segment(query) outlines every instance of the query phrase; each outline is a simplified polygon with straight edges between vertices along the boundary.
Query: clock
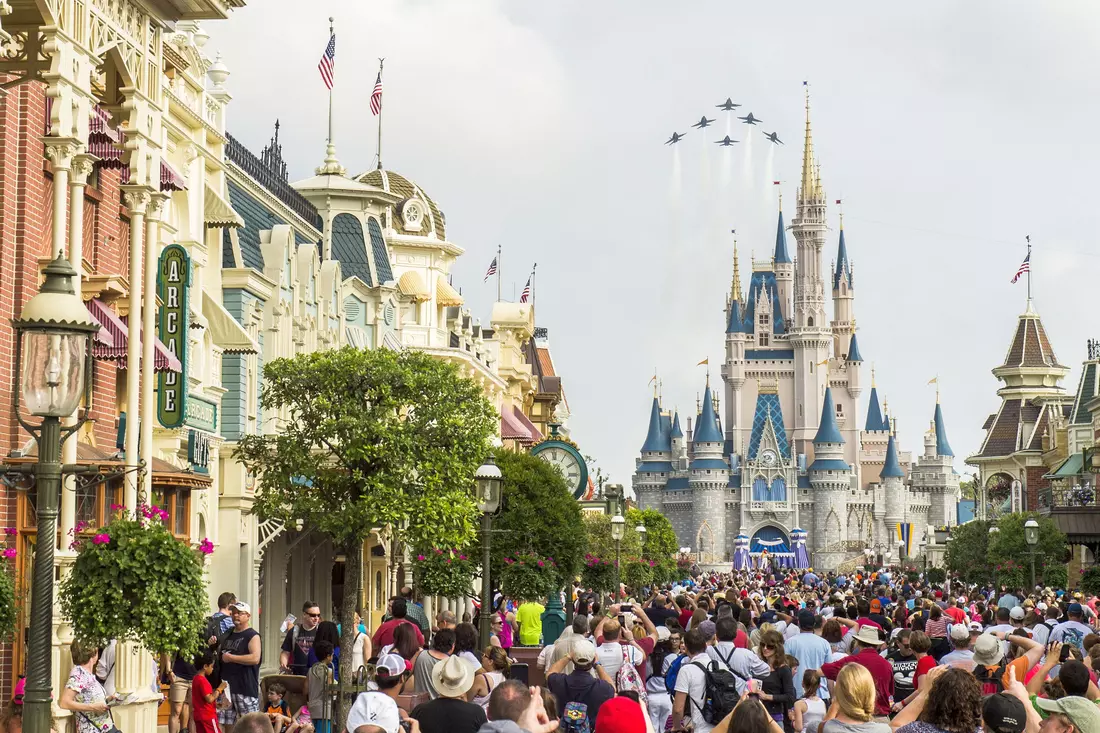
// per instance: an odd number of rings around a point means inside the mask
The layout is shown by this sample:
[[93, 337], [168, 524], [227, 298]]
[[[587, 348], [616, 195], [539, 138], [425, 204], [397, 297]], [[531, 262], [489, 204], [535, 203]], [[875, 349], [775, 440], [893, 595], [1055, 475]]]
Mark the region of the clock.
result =
[[557, 426], [552, 426], [552, 432], [551, 436], [531, 448], [531, 454], [545, 461], [558, 469], [565, 480], [574, 497], [578, 499], [583, 496], [588, 486], [588, 469], [583, 457], [573, 442], [557, 434]]
[[775, 465], [777, 460], [777, 454], [772, 450], [768, 449], [761, 453], [761, 462], [766, 466], [770, 467]]

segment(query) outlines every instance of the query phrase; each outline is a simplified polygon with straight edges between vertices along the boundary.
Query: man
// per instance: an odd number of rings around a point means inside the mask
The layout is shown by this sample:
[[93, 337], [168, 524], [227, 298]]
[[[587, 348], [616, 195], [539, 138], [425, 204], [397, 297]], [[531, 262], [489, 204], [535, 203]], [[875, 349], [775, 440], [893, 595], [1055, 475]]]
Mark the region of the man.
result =
[[1017, 697], [1009, 693], [999, 693], [987, 697], [983, 704], [982, 713], [983, 729], [984, 733], [1023, 733], [1027, 723], [1027, 710], [1023, 702]]
[[433, 672], [435, 668], [448, 659], [453, 652], [456, 640], [456, 631], [448, 629], [444, 629], [436, 633], [431, 642], [431, 648], [423, 650], [416, 658], [413, 668], [414, 692], [418, 694], [427, 693], [432, 700], [438, 697], [438, 692], [434, 686]]
[[732, 618], [722, 617], [716, 624], [717, 643], [713, 646], [706, 646], [706, 653], [711, 660], [718, 662], [720, 668], [726, 668], [734, 674], [738, 692], [744, 695], [744, 688], [750, 678], [763, 679], [769, 675], [771, 671], [767, 663], [750, 650], [736, 646], [737, 625]]
[[893, 628], [892, 624], [888, 618], [883, 614], [884, 602], [879, 598], [873, 598], [868, 605], [869, 611], [867, 618], [875, 623], [880, 629], [884, 630], [886, 637], [892, 632]]
[[855, 620], [860, 628], [861, 626], [868, 625], [881, 632], [884, 632], [884, 627], [876, 621], [870, 617], [871, 607], [869, 602], [865, 599], [860, 598], [857, 602], [857, 616]]
[[[1010, 671], [1014, 671], [1016, 680], [1022, 681], [1026, 679], [1026, 673], [1042, 659], [1044, 650], [1042, 646], [1025, 635], [1007, 634], [1000, 633], [983, 633], [974, 643], [972, 656], [974, 675], [983, 683], [999, 684], [1000, 689], [1006, 689], [1010, 683]], [[1002, 662], [1006, 657], [1001, 639], [1012, 646], [1025, 650], [1024, 654], [1016, 657], [1002, 666]], [[1001, 679], [996, 681], [995, 676], [1002, 667]]]
[[670, 598], [658, 592], [653, 599], [644, 609], [644, 613], [648, 616], [655, 626], [661, 626], [665, 625], [665, 621], [670, 618], [675, 619], [679, 619], [679, 612], [675, 608]]
[[239, 719], [233, 730], [233, 733], [274, 733], [274, 728], [267, 714], [262, 712], [256, 712], [247, 714]]
[[301, 621], [293, 625], [286, 635], [281, 648], [280, 659], [280, 668], [291, 674], [305, 676], [309, 668], [309, 654], [316, 636], [317, 627], [321, 620], [321, 611], [317, 604], [311, 601], [307, 601], [303, 604]]
[[[547, 688], [554, 696], [558, 705], [558, 716], [563, 715], [567, 704], [573, 702], [584, 704], [587, 710], [588, 721], [591, 728], [595, 729], [597, 715], [603, 703], [615, 697], [615, 690], [612, 679], [597, 661], [596, 648], [591, 642], [582, 639], [575, 642], [569, 656], [561, 658], [547, 670]], [[565, 666], [571, 663], [574, 671], [565, 674]], [[492, 698], [490, 698], [490, 708], [492, 708]], [[593, 670], [598, 676], [593, 677]]]
[[[546, 714], [541, 692], [538, 687], [529, 687], [516, 680], [506, 680], [495, 688], [491, 694], [487, 711], [489, 722], [481, 728], [480, 733], [548, 733], [558, 728], [559, 720], [550, 720]], [[351, 733], [362, 733], [360, 730]]]
[[894, 674], [891, 664], [879, 654], [882, 643], [874, 629], [866, 625], [860, 627], [852, 639], [852, 654], [840, 660], [822, 665], [821, 670], [824, 677], [835, 681], [841, 668], [850, 663], [856, 663], [866, 667], [871, 674], [876, 689], [875, 715], [882, 717], [888, 716], [890, 712], [890, 699], [894, 692]]
[[401, 624], [410, 624], [413, 628], [420, 646], [424, 647], [424, 637], [418, 626], [407, 619], [407, 605], [405, 599], [399, 597], [392, 600], [391, 608], [392, 619], [381, 624], [372, 637], [372, 649], [381, 650], [384, 646], [393, 644], [394, 629]]
[[1032, 636], [1031, 630], [1024, 625], [1024, 621], [1027, 615], [1025, 608], [1018, 606], [1010, 610], [1010, 618], [1009, 622], [1014, 630], [1017, 629], [1023, 629], [1027, 632], [1029, 636]]
[[412, 588], [408, 586], [403, 586], [400, 590], [400, 596], [406, 601], [406, 618], [417, 626], [421, 630], [422, 635], [426, 636], [430, 634], [430, 625], [423, 607], [415, 601]]
[[1002, 607], [998, 607], [995, 616], [996, 623], [986, 629], [986, 633], [1010, 633], [1015, 627], [1010, 623], [1011, 619], [1011, 611], [1018, 608], [1022, 614], [1022, 608], [1017, 606], [1010, 609]]
[[[360, 693], [348, 715], [346, 727], [350, 733], [400, 733], [401, 715], [396, 701], [400, 693], [405, 677], [405, 662], [398, 654], [390, 653], [382, 656], [376, 664], [375, 683], [379, 689]], [[418, 729], [419, 721], [413, 721]]]
[[969, 669], [973, 667], [973, 652], [970, 648], [972, 641], [971, 632], [967, 625], [955, 624], [950, 627], [949, 638], [952, 647], [952, 651], [942, 657], [939, 661], [939, 665], [961, 667]]
[[568, 674], [573, 671], [573, 663], [568, 659], [576, 641], [585, 639], [589, 630], [589, 621], [587, 616], [575, 615], [572, 622], [571, 628], [566, 630], [553, 645], [544, 648], [539, 657], [541, 670], [547, 670], [564, 657], [566, 661], [564, 672]]
[[518, 608], [515, 615], [519, 628], [519, 644], [525, 646], [537, 646], [541, 643], [542, 633], [542, 615], [546, 610], [541, 604], [533, 600], [525, 600]]
[[432, 683], [439, 696], [435, 699], [416, 706], [411, 713], [412, 718], [419, 721], [422, 733], [475, 733], [488, 721], [481, 706], [466, 701], [466, 696], [474, 682], [474, 671], [470, 664], [458, 656], [450, 656], [432, 669]]
[[1077, 696], [1068, 696], [1057, 699], [1037, 698], [1034, 704], [1049, 716], [1043, 723], [1041, 729], [1042, 733], [1100, 733], [1100, 708], [1094, 703], [1086, 698]]
[[709, 733], [715, 726], [706, 722], [701, 711], [705, 702], [706, 688], [706, 670], [711, 663], [704, 637], [699, 629], [691, 629], [684, 637], [687, 658], [682, 663], [676, 678], [670, 729], [676, 731], [683, 729], [682, 720], [689, 717], [693, 733]]
[[237, 601], [229, 607], [234, 624], [233, 630], [218, 644], [218, 651], [221, 661], [221, 679], [229, 685], [230, 703], [229, 708], [218, 711], [218, 722], [224, 727], [231, 728], [242, 716], [259, 710], [259, 669], [261, 658], [261, 640], [258, 633], [250, 627], [251, 609], [248, 603]]
[[1067, 615], [1068, 619], [1054, 626], [1049, 637], [1049, 642], [1061, 642], [1075, 645], [1084, 653], [1084, 637], [1093, 632], [1091, 628], [1082, 622], [1084, 613], [1081, 604], [1074, 602], [1067, 607]]
[[[448, 610], [441, 610], [436, 616], [436, 630], [449, 629], [455, 629], [457, 625], [457, 618], [453, 612]], [[406, 609], [410, 611], [413, 606], [406, 603]], [[411, 615], [407, 613], [406, 618], [412, 621]]]
[[899, 702], [908, 698], [915, 690], [915, 674], [918, 661], [910, 646], [911, 630], [902, 628], [895, 637], [896, 648], [887, 653], [886, 658], [890, 663], [893, 670], [895, 691], [895, 710], [900, 710]]
[[[831, 648], [828, 642], [815, 633], [816, 618], [814, 612], [809, 609], [803, 609], [797, 614], [799, 634], [785, 642], [785, 652], [798, 659], [799, 663], [794, 673], [794, 688], [797, 692], [802, 690], [802, 679], [806, 670], [819, 670], [828, 661], [831, 654]], [[821, 679], [820, 694], [823, 699], [828, 698], [828, 689], [824, 679]]]
[[676, 605], [679, 609], [679, 616], [678, 618], [681, 628], [687, 629], [693, 613], [696, 608], [687, 594], [682, 593], [675, 598]]
[[1016, 596], [1014, 591], [1010, 588], [1005, 588], [1003, 593], [998, 600], [997, 603], [999, 609], [1007, 609], [1009, 610], [1014, 607], [1020, 605], [1020, 599]]
[[612, 605], [611, 610], [616, 616], [609, 618], [602, 618], [594, 631], [597, 648], [597, 659], [610, 678], [614, 680], [624, 661], [624, 656], [629, 658], [631, 664], [644, 667], [645, 659], [651, 654], [656, 642], [656, 631], [651, 621], [643, 613], [640, 617], [648, 626], [647, 631], [651, 634], [637, 643], [626, 628], [620, 624], [619, 605]]

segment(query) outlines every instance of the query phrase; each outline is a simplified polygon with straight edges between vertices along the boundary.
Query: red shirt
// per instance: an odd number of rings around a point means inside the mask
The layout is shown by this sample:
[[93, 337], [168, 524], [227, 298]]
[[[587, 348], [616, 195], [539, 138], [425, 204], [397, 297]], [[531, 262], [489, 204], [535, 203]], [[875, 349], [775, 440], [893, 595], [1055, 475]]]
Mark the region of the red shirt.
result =
[[738, 629], [734, 642], [735, 648], [745, 649], [749, 648], [749, 637], [743, 630]]
[[840, 660], [822, 665], [821, 670], [826, 678], [835, 681], [841, 668], [849, 663], [856, 663], [862, 665], [870, 671], [876, 689], [875, 716], [888, 716], [890, 711], [890, 699], [893, 695], [894, 689], [893, 669], [891, 663], [880, 655], [876, 649], [866, 648], [859, 653]]
[[680, 611], [679, 618], [680, 627], [686, 630], [688, 627], [688, 623], [691, 619], [693, 614], [693, 609], [689, 608], [685, 608]]
[[373, 648], [381, 649], [382, 646], [393, 644], [394, 631], [398, 625], [405, 623], [410, 624], [414, 630], [419, 644], [422, 648], [425, 645], [423, 635], [418, 627], [406, 618], [394, 618], [380, 625], [372, 637]]
[[956, 606], [944, 609], [944, 613], [952, 619], [953, 623], [960, 624], [966, 623], [966, 613], [961, 609]]
[[914, 675], [914, 686], [919, 685], [920, 678], [926, 674], [938, 664], [935, 659], [930, 653], [918, 660], [915, 674]]
[[205, 696], [213, 693], [212, 687], [206, 676], [200, 673], [195, 676], [192, 681], [192, 704], [193, 714], [196, 721], [207, 721], [216, 719], [216, 707], [214, 702], [207, 702]]

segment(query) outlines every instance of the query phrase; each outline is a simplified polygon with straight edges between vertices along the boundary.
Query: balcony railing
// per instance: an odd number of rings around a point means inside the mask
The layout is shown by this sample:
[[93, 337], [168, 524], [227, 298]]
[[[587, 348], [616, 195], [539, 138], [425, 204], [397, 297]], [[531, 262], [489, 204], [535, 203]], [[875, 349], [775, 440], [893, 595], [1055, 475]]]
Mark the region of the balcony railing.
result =
[[1100, 504], [1095, 488], [1090, 485], [1078, 485], [1069, 487], [1051, 487], [1041, 490], [1038, 495], [1039, 509], [1047, 511], [1055, 509], [1090, 508], [1100, 509]]

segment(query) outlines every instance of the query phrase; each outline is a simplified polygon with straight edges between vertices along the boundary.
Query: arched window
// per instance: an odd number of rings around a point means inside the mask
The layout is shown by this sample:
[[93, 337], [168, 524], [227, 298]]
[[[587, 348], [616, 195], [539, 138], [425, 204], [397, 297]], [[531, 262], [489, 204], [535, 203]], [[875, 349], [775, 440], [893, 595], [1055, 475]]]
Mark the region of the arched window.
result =
[[753, 480], [752, 497], [752, 501], [766, 501], [769, 489], [767, 480], [762, 476], [758, 476]]
[[814, 319], [812, 316], [808, 317], [807, 322], [808, 327], [814, 327]]
[[778, 502], [786, 501], [787, 495], [787, 488], [785, 480], [783, 477], [776, 477], [772, 482], [769, 490], [770, 496], [770, 500]]

